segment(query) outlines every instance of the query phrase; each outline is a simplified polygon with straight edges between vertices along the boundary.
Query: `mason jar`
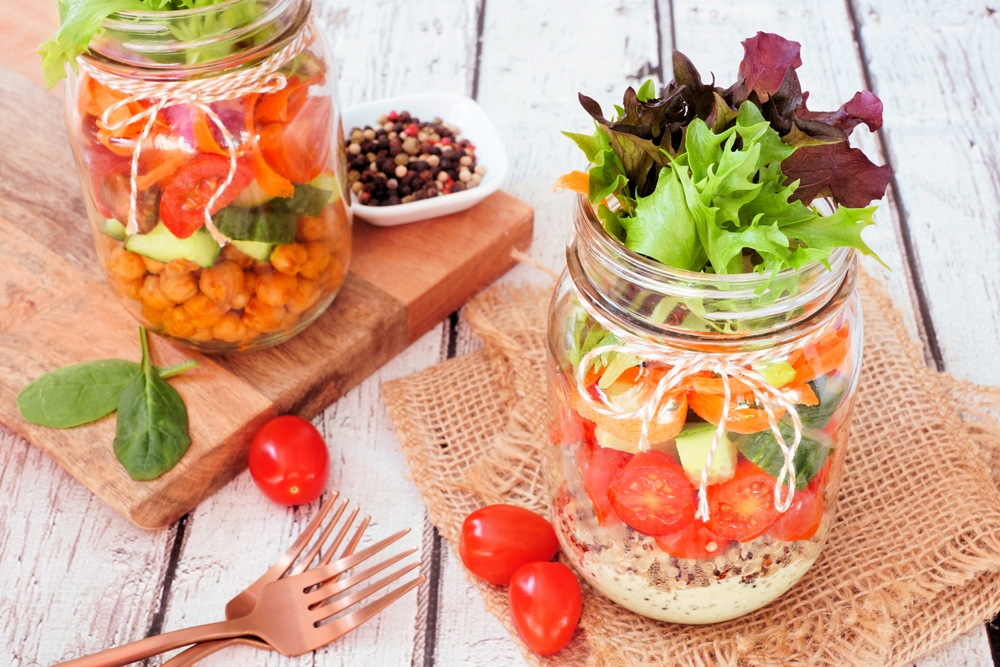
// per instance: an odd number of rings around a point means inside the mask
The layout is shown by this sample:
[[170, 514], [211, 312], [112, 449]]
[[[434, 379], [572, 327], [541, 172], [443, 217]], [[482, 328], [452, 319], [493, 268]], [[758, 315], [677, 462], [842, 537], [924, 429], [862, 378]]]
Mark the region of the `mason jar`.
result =
[[100, 262], [109, 285], [127, 310], [146, 327], [185, 346], [214, 354], [258, 349], [283, 342], [309, 325], [330, 305], [344, 281], [350, 258], [351, 224], [341, 118], [335, 95], [335, 73], [321, 34], [312, 20], [310, 0], [234, 0], [191, 10], [119, 12], [108, 18], [71, 75], [65, 95], [68, 129]]
[[768, 604], [794, 585], [817, 560], [833, 523], [862, 351], [862, 319], [856, 288], [857, 259], [854, 249], [835, 249], [828, 261], [778, 273], [721, 275], [675, 270], [631, 252], [605, 233], [590, 204], [580, 197], [575, 216], [576, 233], [567, 250], [567, 267], [555, 290], [547, 322], [552, 446], [546, 449], [551, 517], [565, 554], [585, 580], [608, 598], [642, 615], [669, 622], [700, 624], [730, 620]]

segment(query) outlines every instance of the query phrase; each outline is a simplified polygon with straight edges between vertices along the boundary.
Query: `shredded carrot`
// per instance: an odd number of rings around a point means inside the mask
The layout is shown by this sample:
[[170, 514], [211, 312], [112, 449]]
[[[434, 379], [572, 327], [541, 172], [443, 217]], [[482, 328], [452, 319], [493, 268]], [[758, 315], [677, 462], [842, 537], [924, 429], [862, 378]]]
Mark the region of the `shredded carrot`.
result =
[[189, 153], [181, 151], [171, 151], [154, 167], [145, 173], [137, 176], [136, 181], [137, 190], [144, 191], [173, 173], [182, 164], [194, 157]]
[[258, 136], [255, 123], [255, 107], [259, 107], [257, 102], [261, 94], [249, 95], [246, 103], [245, 124], [249, 139], [249, 162], [260, 188], [269, 196], [286, 198], [294, 196], [294, 184], [288, 179], [283, 177], [277, 173], [269, 166], [261, 153], [258, 143]]
[[829, 332], [812, 345], [795, 350], [789, 357], [788, 362], [796, 371], [796, 381], [805, 383], [826, 374], [842, 366], [849, 357], [850, 340], [849, 329], [846, 325], [839, 329]]
[[572, 171], [559, 177], [553, 185], [553, 191], [560, 189], [566, 189], [586, 195], [589, 187], [589, 176], [586, 172], [578, 171]]
[[[753, 394], [745, 395], [735, 395], [729, 406], [729, 411], [725, 426], [726, 430], [742, 434], [756, 433], [771, 428], [766, 410], [739, 404], [753, 401]], [[700, 417], [713, 424], [717, 425], [721, 419], [724, 401], [723, 396], [716, 394], [700, 394], [690, 389], [688, 393], [688, 406]], [[775, 419], [779, 419], [785, 414], [785, 408], [777, 407], [773, 409]]]
[[192, 127], [195, 146], [200, 152], [216, 154], [228, 157], [230, 153], [220, 146], [216, 140], [209, 125], [209, 121], [207, 115], [202, 109], [195, 107], [193, 112], [195, 113]]

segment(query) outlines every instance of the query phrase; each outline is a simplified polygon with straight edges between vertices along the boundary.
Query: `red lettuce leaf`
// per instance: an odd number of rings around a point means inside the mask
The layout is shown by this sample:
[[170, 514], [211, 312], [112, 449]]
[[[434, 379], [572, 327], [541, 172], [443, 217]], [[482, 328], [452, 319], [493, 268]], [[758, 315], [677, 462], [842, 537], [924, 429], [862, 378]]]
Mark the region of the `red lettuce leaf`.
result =
[[808, 93], [803, 95], [802, 106], [796, 112], [799, 117], [806, 120], [815, 121], [836, 127], [848, 136], [858, 124], [863, 123], [873, 132], [879, 129], [882, 125], [883, 104], [875, 94], [866, 90], [858, 92], [846, 103], [837, 110], [832, 112], [818, 112], [810, 111], [805, 107]]
[[800, 44], [772, 33], [758, 32], [756, 36], [743, 41], [745, 55], [739, 66], [741, 80], [733, 94], [733, 100], [736, 106], [749, 98], [751, 93], [755, 93], [760, 103], [766, 102], [781, 86], [789, 68], [794, 69], [802, 65], [800, 54]]
[[858, 208], [867, 206], [871, 201], [881, 199], [892, 176], [892, 169], [887, 165], [877, 166], [859, 149], [851, 148], [845, 140], [835, 143], [798, 147], [793, 154], [783, 161], [781, 168], [786, 177], [785, 186], [798, 179], [800, 183], [789, 200], [800, 200], [807, 203], [818, 197], [831, 197], [838, 203], [847, 207]]

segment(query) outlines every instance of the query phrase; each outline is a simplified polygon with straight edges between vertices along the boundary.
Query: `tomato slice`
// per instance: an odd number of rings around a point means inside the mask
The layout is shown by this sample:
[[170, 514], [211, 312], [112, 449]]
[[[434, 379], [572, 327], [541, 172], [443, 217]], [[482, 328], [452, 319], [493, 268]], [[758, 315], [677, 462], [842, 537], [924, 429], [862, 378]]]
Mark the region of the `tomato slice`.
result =
[[332, 146], [332, 103], [328, 96], [307, 97], [287, 123], [275, 122], [262, 125], [259, 130], [259, 144], [262, 156], [274, 171], [295, 183], [307, 183], [317, 177], [325, 168]]
[[[762, 408], [752, 407], [755, 400], [754, 394], [734, 394], [730, 403], [730, 408], [726, 421], [726, 429], [733, 432], [743, 434], [751, 434], [769, 429], [770, 425], [766, 411]], [[688, 406], [701, 418], [713, 424], [718, 424], [722, 417], [722, 412], [724, 401], [724, 396], [712, 393], [703, 394], [689, 389], [688, 396]], [[776, 405], [773, 409], [775, 419], [780, 419], [786, 410]]]
[[612, 506], [620, 518], [633, 528], [647, 535], [665, 535], [678, 531], [690, 524], [695, 516], [694, 489], [679, 463], [670, 455], [656, 450], [635, 455], [630, 462], [615, 475], [608, 490], [608, 495]]
[[672, 534], [655, 537], [657, 545], [665, 552], [676, 557], [701, 560], [714, 558], [724, 551], [729, 544], [729, 540], [711, 532], [702, 521], [696, 520], [686, 527]]
[[633, 458], [632, 454], [615, 449], [602, 447], [591, 440], [582, 442], [576, 454], [583, 478], [585, 488], [593, 506], [599, 523], [605, 525], [617, 523], [619, 519], [612, 506], [609, 497], [608, 490], [613, 478]]
[[823, 498], [819, 488], [814, 488], [811, 483], [807, 488], [796, 491], [790, 507], [770, 528], [769, 534], [778, 539], [791, 542], [813, 538], [818, 529], [824, 512]]
[[[160, 201], [160, 217], [166, 227], [178, 238], [187, 238], [204, 225], [204, 211], [209, 201], [226, 179], [230, 169], [230, 159], [219, 155], [201, 154], [181, 167], [168, 183]], [[239, 159], [236, 172], [230, 185], [217, 199], [210, 213], [214, 213], [229, 204], [254, 178], [252, 169]]]
[[743, 542], [751, 541], [764, 534], [779, 519], [779, 514], [773, 503], [775, 479], [749, 461], [741, 458], [738, 462], [735, 477], [724, 483], [708, 487], [708, 500], [710, 516], [707, 526], [709, 530], [723, 537]]

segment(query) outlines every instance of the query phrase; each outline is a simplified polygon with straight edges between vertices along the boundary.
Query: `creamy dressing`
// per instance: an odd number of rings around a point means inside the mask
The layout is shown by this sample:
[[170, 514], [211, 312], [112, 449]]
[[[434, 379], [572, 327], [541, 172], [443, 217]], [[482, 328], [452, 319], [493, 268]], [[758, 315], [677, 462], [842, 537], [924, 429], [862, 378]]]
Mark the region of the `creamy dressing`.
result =
[[705, 624], [730, 620], [755, 610], [773, 601], [793, 586], [813, 564], [818, 556], [818, 550], [813, 554], [800, 554], [784, 566], [777, 566], [745, 583], [742, 576], [731, 576], [721, 580], [711, 580], [707, 586], [694, 585], [665, 590], [652, 586], [648, 577], [631, 572], [618, 573], [614, 567], [585, 554], [582, 563], [578, 561], [574, 563], [586, 580], [611, 600], [639, 614], [662, 621], [690, 624]]

